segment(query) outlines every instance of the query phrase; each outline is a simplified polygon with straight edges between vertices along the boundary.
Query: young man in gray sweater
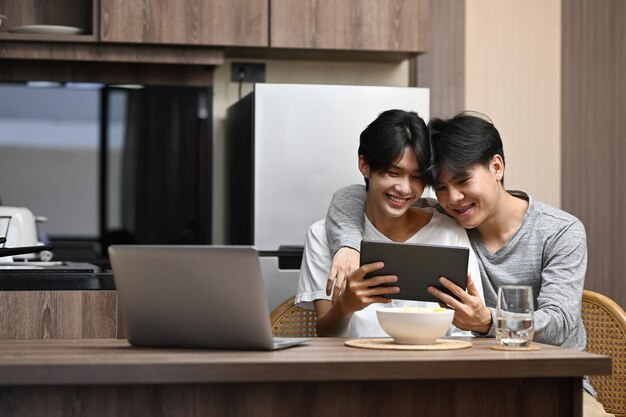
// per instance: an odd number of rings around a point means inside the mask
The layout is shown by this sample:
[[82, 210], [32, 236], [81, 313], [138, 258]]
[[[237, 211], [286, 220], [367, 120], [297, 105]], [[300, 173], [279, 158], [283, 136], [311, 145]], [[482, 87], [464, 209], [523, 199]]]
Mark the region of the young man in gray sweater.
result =
[[[512, 284], [532, 286], [536, 310], [534, 317], [535, 341], [584, 351], [586, 343], [586, 335], [581, 316], [581, 301], [587, 261], [586, 238], [584, 227], [577, 218], [559, 209], [537, 201], [523, 192], [507, 192], [503, 185], [505, 161], [501, 138], [495, 126], [485, 118], [469, 114], [461, 114], [447, 120], [435, 119], [429, 123], [433, 157], [432, 171], [436, 179], [436, 192], [439, 208], [467, 229], [468, 235], [479, 262], [485, 302], [442, 277], [440, 283], [459, 297], [460, 302], [433, 287], [429, 291], [455, 310], [454, 325], [463, 330], [471, 330], [478, 336], [493, 336], [495, 332], [495, 310], [497, 290], [500, 286]], [[350, 186], [338, 191], [333, 198], [326, 222], [326, 230], [330, 245], [335, 254], [326, 292], [340, 293], [345, 277], [359, 266], [360, 225], [363, 220], [364, 189], [359, 186]], [[585, 377], [584, 383], [584, 417], [607, 415], [594, 397], [595, 393]]]

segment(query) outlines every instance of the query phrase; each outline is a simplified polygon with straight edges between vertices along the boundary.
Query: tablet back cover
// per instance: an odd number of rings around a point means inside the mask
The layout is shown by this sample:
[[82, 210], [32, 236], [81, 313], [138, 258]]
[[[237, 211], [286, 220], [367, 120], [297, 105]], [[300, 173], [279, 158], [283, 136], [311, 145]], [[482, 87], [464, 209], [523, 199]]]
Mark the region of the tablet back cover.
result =
[[428, 293], [427, 287], [434, 286], [451, 295], [449, 291], [439, 284], [438, 280], [442, 275], [464, 289], [466, 289], [469, 252], [468, 248], [462, 247], [388, 242], [378, 242], [362, 240], [361, 245], [361, 265], [382, 261], [385, 265], [382, 269], [366, 275], [366, 278], [382, 275], [396, 275], [399, 280], [395, 283], [382, 285], [400, 287], [400, 293], [386, 295], [385, 297], [390, 298], [420, 301], [430, 301], [439, 302], [440, 300]]

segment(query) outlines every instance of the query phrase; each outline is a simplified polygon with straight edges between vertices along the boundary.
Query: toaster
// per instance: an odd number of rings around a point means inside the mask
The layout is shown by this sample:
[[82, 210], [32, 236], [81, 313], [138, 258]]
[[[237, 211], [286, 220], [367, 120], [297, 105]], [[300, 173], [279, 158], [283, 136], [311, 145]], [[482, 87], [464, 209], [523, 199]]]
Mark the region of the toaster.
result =
[[[0, 237], [6, 238], [5, 244], [0, 244], [0, 247], [9, 248], [14, 248], [38, 246], [45, 245], [38, 240], [37, 229], [37, 223], [46, 222], [46, 217], [35, 217], [28, 208], [22, 207], [0, 206]], [[0, 258], [1, 261], [12, 261], [12, 258], [23, 260], [37, 260], [48, 261], [52, 259], [52, 253], [45, 250], [37, 253], [28, 253]]]

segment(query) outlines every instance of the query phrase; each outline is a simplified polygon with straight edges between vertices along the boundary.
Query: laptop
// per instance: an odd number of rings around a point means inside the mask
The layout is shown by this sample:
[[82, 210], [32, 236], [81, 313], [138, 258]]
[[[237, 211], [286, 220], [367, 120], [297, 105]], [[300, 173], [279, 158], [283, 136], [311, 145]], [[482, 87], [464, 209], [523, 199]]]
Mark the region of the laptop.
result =
[[108, 249], [122, 315], [129, 343], [136, 346], [263, 350], [281, 349], [301, 344], [311, 339], [301, 338], [272, 338], [269, 311], [257, 251], [251, 246], [193, 246], [113, 245]]

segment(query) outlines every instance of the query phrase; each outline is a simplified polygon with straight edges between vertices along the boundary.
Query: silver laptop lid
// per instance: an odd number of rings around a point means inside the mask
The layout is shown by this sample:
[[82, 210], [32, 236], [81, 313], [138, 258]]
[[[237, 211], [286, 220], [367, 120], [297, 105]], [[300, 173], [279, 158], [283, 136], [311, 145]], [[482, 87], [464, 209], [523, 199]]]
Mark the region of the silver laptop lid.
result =
[[118, 296], [129, 343], [139, 346], [185, 347], [241, 349], [271, 349], [273, 345], [267, 301], [256, 249], [248, 246], [149, 246], [139, 245], [127, 246], [113, 245], [109, 250]]

